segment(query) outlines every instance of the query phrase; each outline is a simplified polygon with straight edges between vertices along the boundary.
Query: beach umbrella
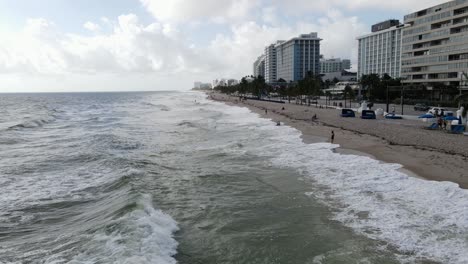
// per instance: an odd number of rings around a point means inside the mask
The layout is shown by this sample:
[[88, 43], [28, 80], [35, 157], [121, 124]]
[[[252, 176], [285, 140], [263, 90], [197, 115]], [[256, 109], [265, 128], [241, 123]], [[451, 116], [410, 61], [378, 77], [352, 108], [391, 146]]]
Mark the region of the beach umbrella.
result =
[[430, 114], [425, 114], [418, 117], [419, 118], [434, 118], [434, 115]]
[[458, 120], [458, 118], [453, 116], [448, 116], [444, 117], [445, 122], [446, 121], [449, 121]]

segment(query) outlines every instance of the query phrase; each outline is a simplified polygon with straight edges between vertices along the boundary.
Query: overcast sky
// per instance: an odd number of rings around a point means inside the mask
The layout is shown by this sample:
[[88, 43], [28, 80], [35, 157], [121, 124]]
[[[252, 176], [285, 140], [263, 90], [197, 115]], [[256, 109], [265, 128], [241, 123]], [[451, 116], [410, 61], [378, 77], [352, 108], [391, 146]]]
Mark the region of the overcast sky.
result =
[[52, 0], [45, 1], [27, 0], [0, 0], [0, 92], [46, 92], [85, 91], [186, 90], [191, 88], [195, 80], [209, 82], [218, 77], [237, 78], [251, 74], [253, 61], [263, 52], [264, 47], [278, 39], [287, 39], [302, 33], [317, 32], [322, 40], [321, 53], [328, 57], [351, 58], [355, 69], [357, 58], [356, 37], [369, 32], [371, 24], [391, 18], [402, 19], [405, 14], [445, 2], [438, 0], [271, 0]]

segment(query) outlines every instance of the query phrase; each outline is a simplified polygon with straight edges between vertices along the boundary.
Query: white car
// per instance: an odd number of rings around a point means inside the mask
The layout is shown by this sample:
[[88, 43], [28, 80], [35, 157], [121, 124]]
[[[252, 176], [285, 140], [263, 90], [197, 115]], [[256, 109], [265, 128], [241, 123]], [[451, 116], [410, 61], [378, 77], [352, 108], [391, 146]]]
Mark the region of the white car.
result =
[[432, 107], [432, 108], [428, 110], [428, 113], [432, 114], [432, 115], [441, 114], [441, 113], [443, 110], [445, 114], [446, 110], [445, 108], [436, 107]]

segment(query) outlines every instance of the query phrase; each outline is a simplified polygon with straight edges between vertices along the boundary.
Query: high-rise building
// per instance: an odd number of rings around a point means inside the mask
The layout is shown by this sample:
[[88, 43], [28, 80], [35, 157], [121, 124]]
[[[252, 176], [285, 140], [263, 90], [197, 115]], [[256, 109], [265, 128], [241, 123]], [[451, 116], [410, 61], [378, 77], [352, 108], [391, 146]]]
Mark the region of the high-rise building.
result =
[[396, 26], [400, 25], [400, 21], [396, 19], [391, 19], [372, 25], [371, 30], [372, 32], [376, 32], [390, 28], [394, 26]]
[[331, 59], [320, 59], [320, 73], [322, 74], [334, 72], [341, 72], [343, 71], [351, 68], [351, 61], [347, 59], [333, 58]]
[[284, 41], [277, 41], [277, 43], [276, 44], [272, 44], [266, 47], [265, 50], [265, 79], [266, 83], [273, 83], [277, 81], [277, 58], [276, 45], [283, 42]]
[[194, 87], [192, 88], [199, 89], [200, 89], [202, 84], [203, 83], [196, 81], [198, 82], [194, 82]]
[[283, 79], [286, 81], [298, 81], [306, 77], [309, 71], [314, 75], [321, 73], [320, 72], [320, 65], [319, 61], [320, 57], [320, 43], [321, 39], [318, 38], [317, 33], [312, 33], [308, 34], [303, 34], [298, 37], [290, 39], [290, 40], [278, 43], [275, 45], [277, 61], [277, 79]]
[[342, 62], [342, 66], [343, 70], [347, 70], [351, 69], [351, 60], [347, 59], [343, 59]]
[[382, 75], [387, 74], [394, 78], [399, 78], [401, 73], [401, 55], [402, 35], [402, 31], [405, 26], [390, 19], [389, 21], [385, 21], [372, 26], [372, 33], [357, 38], [359, 43], [358, 48], [358, 79], [363, 75], [374, 74]]
[[260, 76], [265, 77], [265, 55], [262, 55], [257, 58], [257, 59], [253, 64], [253, 76], [256, 77]]
[[468, 0], [452, 1], [425, 9], [405, 16], [404, 21], [408, 26], [403, 29], [402, 72], [403, 82], [407, 83], [424, 84], [430, 87], [436, 83], [442, 83], [454, 85], [459, 85], [463, 72], [468, 72]]

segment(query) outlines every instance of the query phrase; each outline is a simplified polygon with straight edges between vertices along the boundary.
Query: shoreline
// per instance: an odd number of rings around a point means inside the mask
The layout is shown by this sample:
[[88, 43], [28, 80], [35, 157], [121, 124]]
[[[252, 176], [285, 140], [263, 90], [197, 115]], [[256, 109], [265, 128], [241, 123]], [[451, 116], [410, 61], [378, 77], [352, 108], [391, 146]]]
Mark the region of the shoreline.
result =
[[[335, 143], [341, 146], [334, 151], [343, 155], [355, 155], [366, 156], [385, 163], [394, 163], [402, 165], [401, 171], [410, 176], [433, 181], [447, 181], [457, 183], [462, 189], [468, 189], [468, 158], [463, 155], [449, 153], [449, 151], [440, 151], [423, 146], [403, 145], [391, 140], [358, 131], [343, 127], [328, 124], [326, 117], [331, 118], [330, 114], [338, 116], [337, 109], [320, 109], [292, 104], [281, 104], [259, 101], [248, 100], [240, 103], [237, 98], [214, 92], [208, 94], [216, 101], [220, 101], [230, 105], [249, 108], [253, 112], [258, 114], [263, 118], [267, 118], [295, 128], [302, 132], [302, 141], [308, 144], [322, 142], [329, 142], [331, 131], [335, 132]], [[318, 115], [318, 121], [307, 120], [313, 113]], [[393, 129], [388, 124], [385, 129]], [[286, 110], [280, 110], [284, 106]], [[400, 126], [408, 126], [407, 123]], [[268, 113], [264, 114], [267, 108]]]

